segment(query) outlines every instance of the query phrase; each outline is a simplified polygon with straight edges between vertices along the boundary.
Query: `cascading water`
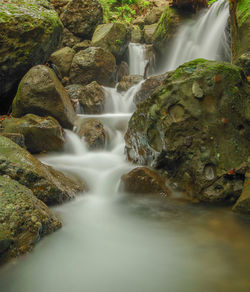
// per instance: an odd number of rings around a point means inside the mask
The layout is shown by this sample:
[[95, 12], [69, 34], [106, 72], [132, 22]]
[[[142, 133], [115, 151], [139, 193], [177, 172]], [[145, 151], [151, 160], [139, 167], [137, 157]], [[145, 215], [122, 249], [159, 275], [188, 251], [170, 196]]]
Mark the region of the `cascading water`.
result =
[[178, 31], [172, 44], [168, 50], [166, 62], [163, 68], [164, 72], [174, 70], [180, 65], [188, 61], [198, 58], [204, 58], [210, 60], [220, 60], [231, 61], [231, 51], [227, 33], [227, 29], [229, 14], [229, 5], [227, 0], [219, 0], [213, 4], [209, 9], [201, 12], [197, 19], [194, 20], [182, 25]]
[[146, 47], [143, 45], [135, 43], [130, 43], [129, 46], [129, 71], [130, 75], [137, 75], [135, 74], [142, 75], [143, 77], [144, 73], [145, 67], [147, 63], [146, 56]]
[[[90, 152], [83, 141], [71, 131], [66, 131], [67, 145], [64, 153], [45, 156], [40, 160], [66, 173], [72, 173], [85, 180], [89, 187], [88, 193], [81, 195], [74, 201], [54, 208], [62, 217], [64, 224], [62, 229], [42, 240], [32, 253], [3, 267], [0, 271], [0, 292], [7, 292], [142, 292], [164, 292], [168, 291], [179, 292], [243, 291], [249, 278], [249, 263], [245, 260], [249, 250], [250, 238], [248, 224], [243, 225], [244, 220], [234, 215], [229, 211], [188, 204], [170, 199], [134, 198], [127, 199], [119, 190], [119, 177], [134, 167], [125, 161], [123, 136], [129, 119], [134, 108], [133, 99], [141, 84], [138, 84], [122, 95], [112, 88], [105, 88], [107, 102], [104, 115], [78, 115], [78, 119], [87, 119], [96, 118], [104, 124], [109, 140], [104, 150]], [[237, 240], [232, 240], [235, 234], [237, 234]], [[139, 60], [133, 56], [134, 63]], [[142, 68], [142, 64], [133, 64]]]

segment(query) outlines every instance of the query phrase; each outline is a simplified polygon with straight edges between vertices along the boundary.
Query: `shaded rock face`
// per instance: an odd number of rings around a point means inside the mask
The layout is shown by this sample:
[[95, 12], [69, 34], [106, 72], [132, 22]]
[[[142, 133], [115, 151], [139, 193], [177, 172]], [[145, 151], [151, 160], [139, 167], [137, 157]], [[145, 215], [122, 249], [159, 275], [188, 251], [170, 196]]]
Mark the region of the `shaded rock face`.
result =
[[123, 77], [127, 75], [129, 75], [129, 66], [127, 62], [123, 61], [117, 66], [115, 81], [118, 82], [120, 82]]
[[130, 33], [127, 26], [125, 24], [121, 23], [110, 23], [106, 24], [103, 24], [98, 26], [95, 31], [93, 36], [92, 39], [91, 43], [93, 47], [101, 47], [112, 53], [116, 58], [120, 58], [125, 52], [128, 46], [128, 45], [130, 38]]
[[31, 250], [36, 243], [44, 236], [59, 229], [62, 225], [60, 219], [41, 201], [36, 198], [30, 189], [7, 177], [0, 176], [0, 262], [27, 252]]
[[65, 142], [63, 130], [58, 122], [54, 118], [50, 117], [40, 117], [32, 114], [28, 114], [21, 118], [12, 118], [6, 119], [3, 123], [3, 133], [18, 133], [23, 135], [26, 147], [29, 152], [33, 153], [37, 153], [51, 151], [58, 151], [62, 150]]
[[102, 87], [95, 81], [93, 81], [93, 82], [83, 87], [82, 90], [81, 95], [79, 99], [79, 102], [82, 109], [85, 114], [100, 114], [104, 111], [105, 99], [105, 93]]
[[140, 43], [142, 39], [142, 32], [139, 27], [135, 26], [132, 26], [131, 29], [131, 42], [136, 43]]
[[56, 65], [60, 72], [62, 77], [68, 76], [71, 66], [72, 61], [75, 54], [76, 53], [72, 48], [68, 47], [65, 47], [61, 49], [56, 51], [50, 56], [50, 60]]
[[29, 152], [19, 146], [6, 137], [0, 136], [0, 175], [6, 175], [22, 184], [30, 189], [36, 197], [48, 205], [62, 203], [63, 201], [67, 201], [75, 197], [77, 192], [86, 190], [86, 186], [83, 184], [78, 184], [73, 181], [60, 172], [55, 170], [52, 168], [43, 164], [29, 153]]
[[70, 72], [70, 83], [75, 84], [87, 85], [93, 81], [97, 81], [99, 84], [107, 86], [112, 86], [114, 82], [115, 72], [116, 68], [116, 64], [115, 57], [109, 52], [101, 48], [95, 47], [90, 47], [85, 50], [79, 52], [74, 56]]
[[236, 62], [236, 65], [242, 68], [246, 76], [250, 76], [250, 51], [240, 56]]
[[121, 80], [118, 84], [117, 87], [117, 91], [120, 92], [126, 91], [134, 85], [137, 84], [143, 80], [143, 77], [140, 75], [126, 75], [128, 76], [123, 76]]
[[38, 65], [29, 70], [27, 74], [23, 78], [19, 84], [18, 91], [12, 105], [12, 111], [13, 117], [20, 117], [26, 114], [31, 113], [41, 116], [53, 116], [63, 127], [71, 129], [73, 125], [76, 115], [67, 93], [65, 89], [60, 82], [53, 70], [52, 70], [46, 66]]
[[243, 190], [241, 195], [234, 206], [233, 205], [233, 210], [237, 212], [243, 213], [250, 214], [250, 169], [248, 168], [245, 175], [245, 180]]
[[73, 48], [75, 52], [80, 52], [78, 51], [84, 50], [91, 46], [91, 41], [89, 40], [85, 40], [79, 43], [75, 44]]
[[21, 147], [26, 149], [25, 143], [25, 139], [23, 134], [17, 133], [5, 133], [1, 132], [0, 135], [1, 135], [11, 140], [15, 143], [19, 145]]
[[31, 1], [28, 3], [16, 1], [1, 1], [0, 10], [0, 104], [1, 112], [7, 112], [8, 109], [16, 92], [18, 82], [31, 67], [37, 64], [44, 63], [52, 52], [55, 50], [59, 42], [63, 27], [55, 11], [51, 9], [46, 8], [35, 1]]
[[176, 8], [192, 12], [196, 12], [203, 8], [206, 8], [208, 5], [208, 0], [172, 0], [170, 5], [175, 8]]
[[145, 17], [144, 21], [146, 25], [150, 25], [155, 23], [158, 22], [164, 10], [164, 8], [162, 7], [153, 7], [153, 9], [149, 11]]
[[164, 179], [155, 170], [145, 167], [139, 167], [134, 169], [128, 173], [123, 175], [121, 178], [121, 183], [120, 188], [124, 191], [129, 193], [138, 194], [144, 194], [142, 195], [149, 194], [162, 195], [166, 196], [170, 195], [170, 191], [166, 186]]
[[156, 31], [158, 24], [156, 23], [157, 24], [145, 25], [144, 28], [144, 39], [146, 44], [152, 44], [153, 42], [153, 37]]
[[[168, 75], [161, 86], [148, 99], [137, 105], [138, 109], [131, 118], [126, 136], [126, 147], [128, 160], [166, 170], [168, 177], [179, 185], [180, 189], [184, 190], [190, 197], [209, 202], [216, 202], [228, 200], [236, 200], [240, 194], [243, 184], [244, 175], [241, 171], [237, 172], [241, 165], [248, 161], [250, 129], [249, 124], [250, 118], [248, 93], [249, 87], [239, 68], [228, 63], [221, 63], [198, 59], [183, 65]], [[230, 175], [233, 169], [237, 169], [235, 175]]]
[[64, 28], [63, 31], [62, 36], [62, 40], [61, 38], [60, 44], [58, 48], [68, 47], [72, 48], [73, 47], [77, 44], [81, 42], [82, 39], [76, 36], [72, 33], [66, 28]]
[[103, 149], [105, 146], [106, 138], [106, 134], [104, 128], [102, 124], [99, 120], [93, 120], [95, 119], [91, 120], [85, 120], [81, 122], [76, 131], [80, 138], [84, 138], [87, 144], [89, 149], [92, 150]]
[[103, 23], [103, 12], [101, 4], [96, 0], [71, 0], [67, 5], [64, 10], [60, 17], [65, 27], [71, 32], [78, 37], [90, 39], [97, 25]]
[[167, 6], [162, 14], [162, 15], [159, 21], [156, 29], [152, 38], [153, 38], [153, 44], [154, 48], [160, 57], [164, 55], [167, 46], [179, 27], [183, 20], [185, 20], [186, 16], [185, 12], [178, 11], [175, 9], [168, 6]]
[[166, 78], [166, 74], [161, 75], [155, 76], [149, 78], [142, 83], [141, 88], [136, 94], [134, 98], [134, 103], [137, 104], [147, 99], [153, 92], [157, 87], [161, 85], [163, 80]]

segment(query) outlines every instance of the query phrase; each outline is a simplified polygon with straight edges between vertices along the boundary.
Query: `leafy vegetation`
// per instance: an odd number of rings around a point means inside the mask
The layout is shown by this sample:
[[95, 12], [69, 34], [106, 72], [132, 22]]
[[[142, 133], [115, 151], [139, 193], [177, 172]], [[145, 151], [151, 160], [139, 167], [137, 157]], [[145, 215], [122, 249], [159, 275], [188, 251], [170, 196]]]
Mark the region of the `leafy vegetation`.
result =
[[151, 5], [150, 1], [136, 0], [100, 0], [101, 5], [102, 4], [104, 11], [104, 20], [106, 23], [111, 22], [118, 21], [116, 20], [123, 21], [129, 23], [137, 16], [146, 14]]

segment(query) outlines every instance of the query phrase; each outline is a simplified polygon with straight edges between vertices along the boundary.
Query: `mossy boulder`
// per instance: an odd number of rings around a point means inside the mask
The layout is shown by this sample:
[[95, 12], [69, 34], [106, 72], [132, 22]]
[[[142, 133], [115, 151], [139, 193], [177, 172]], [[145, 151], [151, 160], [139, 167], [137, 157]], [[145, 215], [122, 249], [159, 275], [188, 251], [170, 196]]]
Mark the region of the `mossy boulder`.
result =
[[250, 32], [249, 28], [250, 24], [250, 4], [249, 0], [241, 0], [237, 1], [230, 1], [231, 26], [232, 42], [232, 56], [233, 62], [236, 62], [241, 55], [250, 52]]
[[90, 39], [92, 36], [97, 25], [101, 24], [103, 21], [103, 10], [101, 5], [99, 1], [95, 0], [71, 0], [66, 6], [63, 12], [60, 17], [64, 25], [70, 32], [79, 37], [84, 38]]
[[154, 48], [160, 57], [161, 56], [165, 54], [166, 48], [170, 41], [172, 39], [180, 25], [186, 18], [187, 16], [185, 12], [179, 11], [174, 8], [167, 6], [162, 14], [152, 38], [153, 40], [153, 44]]
[[103, 24], [98, 26], [95, 31], [92, 38], [91, 45], [94, 47], [101, 47], [112, 53], [115, 57], [119, 59], [125, 52], [127, 48], [130, 38], [130, 31], [127, 25], [123, 23], [109, 23], [107, 24]]
[[157, 88], [151, 96], [137, 105], [138, 108], [130, 120], [128, 130], [126, 134], [126, 147], [129, 160], [142, 164], [165, 170], [165, 174], [192, 198], [208, 202], [235, 201], [239, 196], [243, 187], [244, 173], [241, 166], [249, 160], [250, 115], [249, 85], [242, 72], [238, 67], [228, 63], [209, 61], [198, 59], [184, 64], [168, 75], [161, 86]]
[[10, 0], [8, 1], [1, 1], [0, 10], [0, 103], [1, 111], [7, 111], [15, 94], [18, 82], [31, 67], [45, 62], [49, 56], [56, 48], [59, 42], [63, 26], [56, 12], [47, 5], [42, 5], [41, 2], [33, 0]]
[[103, 49], [99, 47], [90, 47], [82, 51], [79, 51], [74, 57], [72, 63], [70, 73], [70, 83], [75, 84], [86, 85], [94, 81], [98, 82], [100, 85], [111, 86], [114, 84], [115, 73], [116, 67], [116, 62], [115, 58], [112, 53]]
[[41, 116], [52, 116], [60, 123], [62, 127], [72, 129], [76, 115], [67, 92], [58, 79], [54, 71], [48, 67], [43, 65], [39, 65], [30, 69], [22, 79], [19, 85], [18, 90], [12, 105], [12, 113], [13, 117], [19, 117], [30, 113]]
[[84, 183], [78, 184], [60, 172], [55, 170], [51, 167], [45, 165], [34, 157], [26, 150], [16, 144], [6, 137], [0, 136], [0, 175], [6, 175], [22, 184], [30, 189], [36, 197], [48, 205], [60, 203], [73, 199], [78, 192], [86, 190]]
[[34, 196], [31, 190], [6, 176], [0, 176], [0, 262], [27, 252], [31, 250], [36, 243], [40, 240], [40, 238], [59, 229], [62, 225], [61, 221], [56, 214], [55, 214], [41, 201]]
[[58, 151], [62, 150], [65, 142], [63, 130], [58, 122], [54, 118], [50, 117], [40, 117], [32, 114], [28, 114], [23, 117], [19, 118], [11, 118], [7, 119], [2, 123], [3, 129], [3, 133], [18, 133], [23, 135], [25, 143], [27, 150], [31, 153], [37, 153], [51, 151]]
[[146, 44], [152, 44], [153, 42], [153, 37], [155, 33], [158, 26], [158, 25], [156, 22], [155, 24], [147, 25], [144, 26], [144, 40]]

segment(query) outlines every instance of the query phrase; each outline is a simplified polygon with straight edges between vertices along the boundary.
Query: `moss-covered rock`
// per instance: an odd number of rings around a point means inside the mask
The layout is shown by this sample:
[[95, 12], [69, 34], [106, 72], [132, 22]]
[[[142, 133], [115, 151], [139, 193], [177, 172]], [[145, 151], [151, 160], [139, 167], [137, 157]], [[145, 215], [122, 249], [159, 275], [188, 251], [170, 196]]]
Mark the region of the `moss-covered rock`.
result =
[[6, 137], [0, 136], [0, 175], [7, 175], [21, 184], [29, 188], [37, 198], [48, 204], [54, 204], [69, 200], [74, 198], [77, 192], [86, 190], [86, 186], [83, 184], [78, 184], [60, 172], [55, 170], [51, 167], [44, 165], [27, 151], [16, 144]]
[[36, 198], [30, 189], [7, 177], [0, 176], [0, 262], [27, 252], [31, 250], [36, 243], [45, 235], [55, 231], [60, 228], [62, 224], [59, 218], [41, 201]]
[[15, 94], [18, 83], [25, 73], [34, 65], [44, 63], [52, 52], [55, 50], [59, 42], [63, 27], [58, 16], [54, 10], [45, 5], [40, 2], [33, 0], [11, 0], [7, 1], [1, 1], [0, 10], [0, 103], [1, 111], [7, 110], [12, 101], [11, 99]]
[[26, 147], [29, 152], [33, 153], [37, 153], [51, 151], [58, 151], [62, 150], [65, 142], [63, 130], [58, 122], [54, 118], [50, 117], [40, 117], [32, 114], [28, 114], [23, 117], [19, 118], [11, 118], [7, 119], [2, 123], [3, 129], [3, 133], [18, 133], [23, 135]]
[[130, 31], [128, 28], [128, 26], [123, 23], [110, 23], [106, 24], [103, 24], [98, 26], [95, 31], [93, 35], [91, 43], [93, 47], [101, 47], [112, 53], [116, 58], [120, 58], [125, 52], [127, 48], [130, 38]]
[[15, 117], [20, 117], [26, 114], [32, 113], [41, 116], [52, 116], [65, 128], [72, 128], [76, 115], [66, 90], [65, 89], [58, 79], [54, 71], [48, 67], [43, 65], [38, 65], [29, 70], [20, 82], [17, 93], [12, 105], [12, 115]]
[[174, 181], [191, 197], [202, 201], [215, 202], [229, 200], [235, 201], [239, 196], [243, 187], [244, 173], [241, 166], [248, 161], [249, 151], [250, 123], [249, 84], [239, 68], [228, 63], [209, 61], [198, 59], [184, 64], [168, 75], [161, 86], [148, 98], [144, 102], [137, 104], [138, 108], [130, 120], [128, 130], [126, 134], [126, 143], [128, 158], [133, 161], [165, 170], [168, 177]]
[[231, 26], [232, 40], [232, 56], [233, 62], [236, 62], [239, 57], [243, 54], [250, 52], [250, 32], [249, 28], [250, 24], [250, 1], [248, 0], [239, 0], [237, 1], [230, 1]]

